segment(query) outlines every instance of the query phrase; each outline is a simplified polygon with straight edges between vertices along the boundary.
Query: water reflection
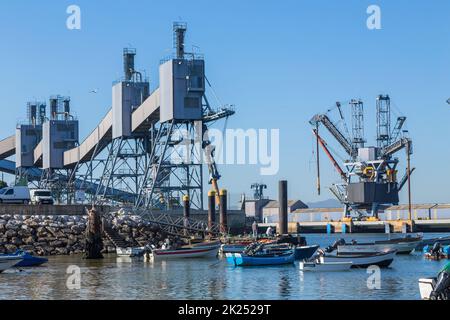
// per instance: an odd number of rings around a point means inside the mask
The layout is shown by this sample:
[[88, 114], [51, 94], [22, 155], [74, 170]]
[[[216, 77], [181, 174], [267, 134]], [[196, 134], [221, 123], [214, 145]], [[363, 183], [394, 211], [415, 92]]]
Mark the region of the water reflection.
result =
[[[30, 269], [21, 272], [8, 270], [0, 275], [0, 299], [231, 299], [235, 300], [246, 299], [262, 300], [267, 299], [419, 299], [417, 282], [418, 278], [436, 275], [439, 270], [447, 261], [427, 261], [418, 253], [410, 256], [397, 256], [391, 268], [381, 270], [381, 290], [372, 290], [367, 287], [368, 274], [365, 269], [342, 272], [301, 272], [297, 266], [261, 267], [240, 267], [228, 266], [224, 260], [216, 260], [146, 261], [142, 259], [118, 258], [113, 255], [107, 255], [102, 261], [89, 261], [76, 256], [64, 257], [51, 257], [49, 263], [42, 267]], [[69, 290], [66, 285], [67, 277], [66, 270], [69, 265], [78, 265], [81, 269], [81, 290]], [[307, 242], [313, 243], [322, 241], [327, 245], [329, 241], [318, 237]]]

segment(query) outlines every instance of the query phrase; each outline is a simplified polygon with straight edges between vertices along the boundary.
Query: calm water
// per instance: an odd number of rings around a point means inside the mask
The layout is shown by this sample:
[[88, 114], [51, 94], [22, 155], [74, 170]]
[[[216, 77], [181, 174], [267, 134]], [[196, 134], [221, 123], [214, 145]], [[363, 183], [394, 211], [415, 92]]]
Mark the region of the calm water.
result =
[[[99, 262], [87, 261], [77, 257], [52, 257], [46, 266], [22, 271], [7, 271], [0, 275], [0, 299], [420, 299], [417, 281], [420, 277], [434, 276], [447, 261], [426, 261], [419, 252], [406, 256], [397, 256], [390, 268], [381, 270], [381, 290], [369, 290], [366, 283], [369, 275], [365, 270], [352, 270], [347, 272], [329, 273], [304, 273], [298, 270], [298, 264], [291, 266], [269, 267], [237, 268], [227, 265], [224, 260], [193, 260], [154, 262], [110, 256]], [[69, 265], [78, 265], [81, 269], [81, 290], [68, 290], [66, 286], [67, 275], [66, 270]], [[306, 237], [310, 244], [315, 243], [325, 246], [342, 235], [311, 235]], [[347, 239], [372, 239], [376, 236], [360, 236], [352, 234]], [[431, 237], [437, 235], [425, 235]]]

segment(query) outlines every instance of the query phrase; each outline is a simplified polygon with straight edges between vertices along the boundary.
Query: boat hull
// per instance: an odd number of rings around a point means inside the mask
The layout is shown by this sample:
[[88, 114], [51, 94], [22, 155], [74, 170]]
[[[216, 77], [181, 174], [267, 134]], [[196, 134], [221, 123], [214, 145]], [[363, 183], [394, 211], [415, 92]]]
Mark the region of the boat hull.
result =
[[374, 265], [381, 267], [388, 267], [393, 261], [396, 253], [394, 250], [393, 252], [379, 253], [374, 254], [356, 255], [345, 255], [341, 254], [331, 255], [326, 255], [322, 258], [324, 262], [352, 262], [352, 268], [365, 268]]
[[295, 251], [295, 260], [306, 260], [312, 257], [319, 247], [319, 245], [313, 245], [309, 246], [304, 246], [296, 247], [294, 253]]
[[246, 247], [246, 245], [237, 245], [226, 244], [222, 245], [220, 250], [222, 254], [231, 253], [240, 253], [244, 251]]
[[295, 255], [293, 251], [292, 253], [275, 256], [269, 256], [271, 257], [263, 256], [250, 256], [239, 253], [226, 253], [227, 263], [237, 266], [263, 266], [278, 265], [293, 264], [295, 260]]
[[13, 266], [16, 267], [32, 267], [39, 266], [47, 262], [48, 262], [48, 258], [36, 257], [26, 252], [22, 251], [17, 251], [16, 253], [12, 254], [1, 254], [0, 257], [4, 257], [8, 256], [9, 257], [13, 257], [22, 258], [22, 260], [15, 265]]
[[300, 263], [299, 267], [301, 271], [306, 271], [327, 272], [348, 271], [352, 267], [352, 263], [350, 262], [332, 262], [324, 263], [304, 262], [300, 262]]
[[435, 278], [422, 278], [420, 279], [419, 280], [419, 287], [420, 295], [422, 300], [429, 300], [435, 284], [436, 280]]
[[14, 256], [3, 256], [1, 257], [0, 258], [0, 273], [15, 266], [17, 264], [23, 260], [23, 258], [22, 257]]
[[144, 251], [144, 247], [133, 247], [135, 248], [130, 247], [128, 248], [116, 248], [116, 252], [117, 256], [122, 257], [135, 257], [140, 256], [142, 255]]
[[416, 248], [420, 241], [415, 242], [403, 242], [397, 243], [375, 244], [360, 244], [350, 245], [352, 244], [338, 246], [337, 250], [339, 254], [365, 254], [372, 253], [393, 251], [397, 251], [397, 254], [409, 254]]
[[198, 247], [172, 250], [162, 249], [156, 249], [152, 251], [152, 256], [154, 260], [176, 259], [197, 258], [212, 258], [217, 256], [220, 245], [214, 245], [212, 246]]

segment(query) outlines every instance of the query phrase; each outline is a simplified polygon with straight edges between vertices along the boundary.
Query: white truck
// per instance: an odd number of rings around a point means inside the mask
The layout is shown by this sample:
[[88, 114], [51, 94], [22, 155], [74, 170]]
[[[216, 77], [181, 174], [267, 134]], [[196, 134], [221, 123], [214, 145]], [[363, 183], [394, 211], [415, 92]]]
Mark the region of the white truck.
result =
[[51, 191], [46, 189], [31, 189], [30, 191], [31, 203], [34, 205], [48, 204], [52, 205], [54, 204], [54, 200]]
[[14, 186], [12, 187], [7, 187], [0, 189], [0, 203], [26, 204], [30, 204], [30, 191], [28, 187], [24, 186]]

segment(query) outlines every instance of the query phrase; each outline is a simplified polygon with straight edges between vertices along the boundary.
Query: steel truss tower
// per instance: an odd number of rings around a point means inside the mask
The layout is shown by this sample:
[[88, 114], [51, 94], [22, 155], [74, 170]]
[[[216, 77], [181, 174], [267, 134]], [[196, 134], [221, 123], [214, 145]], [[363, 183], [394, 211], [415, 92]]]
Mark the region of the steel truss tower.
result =
[[390, 99], [389, 95], [379, 95], [376, 100], [377, 125], [377, 144], [380, 149], [389, 145], [391, 141], [391, 116], [390, 103]]
[[111, 201], [126, 202], [124, 203], [134, 204], [135, 196], [131, 196], [124, 200], [124, 194], [136, 195], [138, 193], [144, 171], [147, 166], [147, 140], [145, 137], [141, 138], [127, 138], [121, 137], [113, 140], [107, 151], [108, 153], [106, 160], [102, 162], [103, 166], [102, 173], [99, 179], [95, 195], [97, 202]]
[[203, 209], [203, 176], [202, 145], [203, 141], [202, 136], [202, 121], [184, 122], [178, 122], [174, 120], [159, 124], [158, 128], [153, 128], [152, 133], [152, 148], [149, 155], [148, 164], [144, 173], [136, 203], [136, 207], [144, 207], [148, 209], [172, 209], [180, 206], [182, 195], [189, 195], [192, 208]]
[[352, 141], [353, 149], [356, 150], [364, 147], [365, 140], [364, 131], [364, 111], [363, 102], [360, 100], [351, 99], [350, 103], [352, 111]]

